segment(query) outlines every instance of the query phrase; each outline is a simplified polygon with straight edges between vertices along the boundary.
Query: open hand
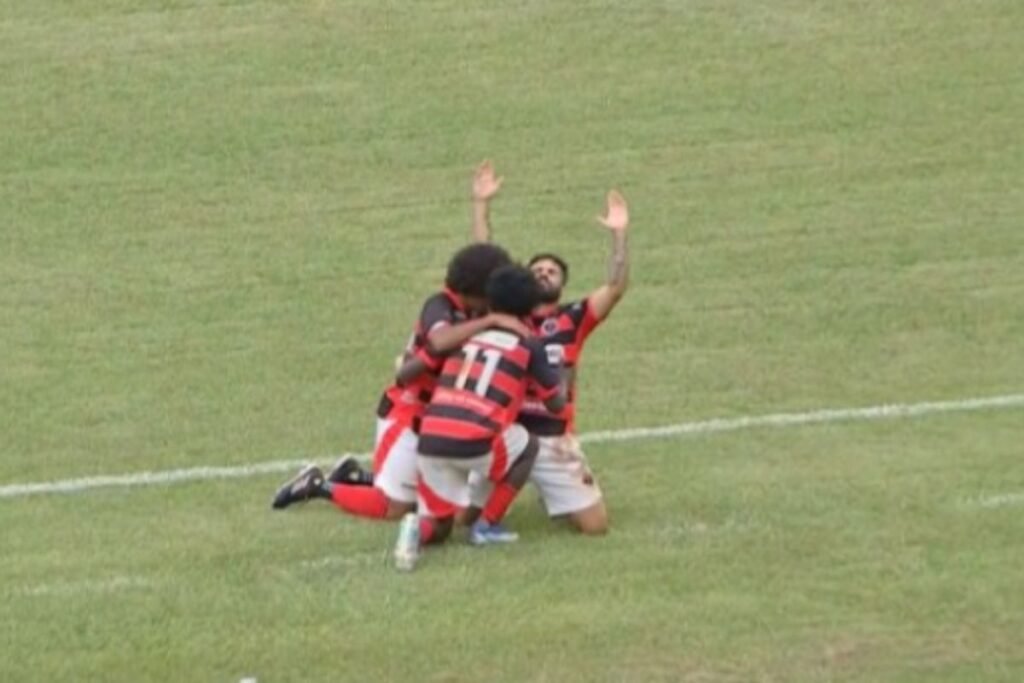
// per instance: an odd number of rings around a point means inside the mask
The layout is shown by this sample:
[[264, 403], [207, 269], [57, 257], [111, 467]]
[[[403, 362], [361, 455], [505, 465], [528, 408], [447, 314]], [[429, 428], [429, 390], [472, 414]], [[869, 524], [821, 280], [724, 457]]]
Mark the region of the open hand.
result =
[[488, 160], [484, 160], [476, 169], [474, 173], [472, 185], [473, 199], [481, 201], [485, 201], [491, 199], [499, 191], [503, 181], [503, 177], [496, 177], [494, 171], [493, 164]]
[[623, 231], [627, 229], [629, 222], [628, 206], [623, 196], [618, 191], [613, 189], [608, 192], [606, 201], [607, 203], [606, 215], [597, 217], [598, 221], [607, 228], [614, 231]]

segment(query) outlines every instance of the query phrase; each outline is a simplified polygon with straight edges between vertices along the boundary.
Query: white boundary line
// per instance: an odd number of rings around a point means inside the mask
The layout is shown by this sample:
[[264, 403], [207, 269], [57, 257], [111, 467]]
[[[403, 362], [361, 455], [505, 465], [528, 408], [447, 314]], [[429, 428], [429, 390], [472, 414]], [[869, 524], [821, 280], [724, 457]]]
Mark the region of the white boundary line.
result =
[[1024, 504], [1024, 492], [1017, 492], [983, 496], [966, 500], [966, 504], [990, 509]]
[[[592, 432], [580, 435], [581, 442], [596, 443], [705, 434], [769, 427], [786, 427], [826, 423], [906, 418], [943, 413], [979, 411], [993, 409], [1024, 407], [1024, 393], [998, 396], [906, 404], [893, 404], [856, 408], [824, 409], [798, 413], [783, 413], [678, 423], [659, 427], [638, 428]], [[203, 480], [251, 477], [260, 474], [286, 472], [305, 464], [309, 460], [283, 460], [235, 466], [215, 466], [68, 479], [57, 481], [0, 485], [0, 499], [49, 494], [75, 493], [96, 488], [129, 487]]]
[[156, 584], [151, 580], [141, 576], [114, 576], [104, 579], [83, 580], [77, 581], [60, 581], [23, 587], [15, 590], [13, 594], [27, 597], [50, 596], [71, 596], [86, 593], [112, 593], [132, 589], [144, 589], [152, 587]]

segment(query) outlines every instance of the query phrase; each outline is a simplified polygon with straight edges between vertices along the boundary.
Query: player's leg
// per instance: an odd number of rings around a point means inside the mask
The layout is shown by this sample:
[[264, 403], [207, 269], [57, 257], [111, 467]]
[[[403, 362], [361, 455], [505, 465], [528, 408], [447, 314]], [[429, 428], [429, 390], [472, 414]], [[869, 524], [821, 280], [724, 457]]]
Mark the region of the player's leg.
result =
[[293, 477], [284, 483], [276, 492], [272, 501], [272, 508], [277, 509], [283, 509], [295, 503], [304, 502], [313, 498], [330, 498], [323, 486], [325, 479], [319, 467], [311, 464], [303, 468]]
[[576, 437], [570, 434], [561, 436], [540, 438], [540, 449], [530, 479], [537, 487], [548, 514], [553, 518], [566, 518], [580, 532], [586, 535], [600, 535], [607, 532], [609, 524], [607, 509], [602, 493]]
[[317, 467], [308, 466], [280, 488], [274, 498], [273, 507], [279, 509], [313, 498], [323, 498], [331, 501], [340, 509], [355, 516], [374, 519], [396, 520], [416, 508], [416, 450], [417, 438], [409, 421], [379, 420], [374, 458], [376, 475], [373, 486], [330, 482]]
[[538, 447], [537, 439], [519, 424], [513, 424], [496, 439], [492, 450], [481, 467], [476, 470], [478, 474], [485, 474], [495, 485], [482, 506], [479, 517], [470, 527], [470, 542], [477, 545], [518, 541], [518, 535], [505, 529], [501, 523], [507, 511], [527, 481], [537, 455]]
[[459, 525], [470, 526], [479, 519], [482, 510], [494, 489], [495, 484], [487, 478], [486, 473], [471, 472], [469, 477], [470, 499], [470, 505], [458, 514], [456, 520]]
[[339, 484], [328, 482], [324, 485], [329, 489], [333, 503], [344, 511], [357, 516], [379, 519], [396, 520], [416, 508], [416, 457], [417, 438], [409, 421], [379, 418], [374, 456], [374, 477], [372, 486], [345, 483]]
[[395, 566], [402, 571], [411, 571], [415, 566], [423, 546], [443, 543], [450, 536], [456, 513], [468, 500], [467, 470], [455, 459], [437, 457], [417, 456], [418, 480], [417, 484], [418, 504], [418, 513], [410, 512], [403, 517], [394, 549]]
[[373, 472], [364, 468], [357, 456], [351, 455], [345, 455], [340, 457], [333, 467], [326, 474], [326, 478], [329, 482], [337, 484], [349, 484], [369, 486], [373, 486]]

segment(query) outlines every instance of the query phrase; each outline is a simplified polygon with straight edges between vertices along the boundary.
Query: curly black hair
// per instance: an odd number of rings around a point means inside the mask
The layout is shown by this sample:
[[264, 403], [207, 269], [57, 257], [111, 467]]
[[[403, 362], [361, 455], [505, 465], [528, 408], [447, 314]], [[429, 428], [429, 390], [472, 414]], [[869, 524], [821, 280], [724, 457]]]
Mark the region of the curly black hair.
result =
[[481, 298], [486, 295], [488, 278], [496, 270], [513, 262], [508, 253], [500, 246], [489, 243], [477, 243], [462, 248], [453, 256], [448, 265], [445, 286], [460, 295]]
[[527, 316], [541, 302], [542, 291], [536, 279], [528, 268], [518, 265], [507, 265], [494, 271], [487, 284], [487, 299], [490, 310], [499, 313], [504, 313], [520, 317]]
[[527, 265], [532, 268], [534, 264], [542, 260], [548, 260], [552, 261], [558, 265], [562, 272], [562, 284], [563, 286], [568, 283], [569, 277], [569, 267], [566, 261], [558, 255], [551, 253], [540, 253], [533, 256], [529, 261]]

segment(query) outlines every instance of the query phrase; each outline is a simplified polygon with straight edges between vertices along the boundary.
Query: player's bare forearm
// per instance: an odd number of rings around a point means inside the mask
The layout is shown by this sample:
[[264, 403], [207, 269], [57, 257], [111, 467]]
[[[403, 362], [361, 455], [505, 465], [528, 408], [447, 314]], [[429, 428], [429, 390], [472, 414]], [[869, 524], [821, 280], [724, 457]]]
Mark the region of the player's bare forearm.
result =
[[628, 285], [629, 269], [629, 259], [627, 234], [625, 230], [612, 231], [612, 249], [608, 264], [606, 285], [621, 296], [625, 291]]
[[475, 169], [472, 184], [472, 238], [474, 242], [482, 243], [491, 242], [491, 233], [489, 221], [489, 201], [500, 191], [503, 179], [495, 174], [493, 164], [486, 159]]
[[427, 364], [420, 358], [413, 357], [404, 361], [398, 369], [396, 373], [396, 382], [403, 387], [413, 381], [427, 370]]
[[491, 312], [483, 317], [453, 325], [443, 327], [429, 334], [427, 340], [427, 345], [430, 352], [436, 355], [443, 355], [452, 351], [459, 347], [477, 333], [496, 327], [515, 333], [525, 338], [531, 336], [531, 330], [524, 322], [510, 315]]
[[491, 229], [489, 221], [489, 201], [474, 198], [472, 202], [472, 241], [479, 243], [486, 243], [491, 241]]
[[587, 298], [597, 319], [602, 320], [608, 315], [624, 294], [628, 285], [629, 271], [629, 258], [627, 240], [627, 231], [629, 227], [629, 211], [625, 198], [615, 189], [608, 191], [606, 215], [598, 217], [598, 221], [610, 231], [612, 238], [612, 251], [609, 259], [606, 283]]
[[483, 317], [452, 325], [447, 325], [428, 334], [427, 341], [427, 346], [430, 352], [436, 355], [444, 355], [454, 350], [470, 339], [474, 335], [487, 329], [492, 323], [488, 316]]
[[588, 298], [594, 314], [597, 318], [602, 320], [608, 316], [621, 299], [628, 287], [630, 266], [626, 231], [612, 231], [612, 251], [608, 262], [606, 283], [593, 292]]

